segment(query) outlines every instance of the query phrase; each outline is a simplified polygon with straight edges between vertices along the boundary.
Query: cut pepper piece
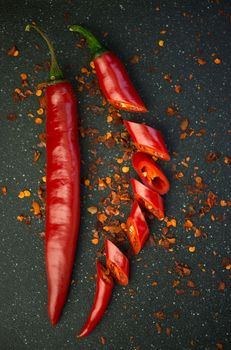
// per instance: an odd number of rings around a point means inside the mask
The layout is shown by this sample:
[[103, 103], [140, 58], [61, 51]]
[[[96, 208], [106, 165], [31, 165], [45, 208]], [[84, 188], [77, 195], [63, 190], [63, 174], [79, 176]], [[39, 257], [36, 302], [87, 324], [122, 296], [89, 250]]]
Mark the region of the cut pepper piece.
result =
[[138, 254], [144, 245], [149, 235], [149, 229], [147, 223], [140, 207], [137, 201], [135, 201], [130, 215], [127, 221], [127, 236], [131, 245], [132, 249], [136, 255], [137, 254]]
[[132, 160], [134, 168], [144, 184], [148, 186], [148, 187], [162, 195], [167, 193], [170, 189], [170, 185], [168, 180], [165, 175], [160, 168], [153, 160], [151, 156], [142, 152], [137, 152], [133, 154]]
[[132, 138], [135, 145], [137, 149], [143, 152], [164, 160], [171, 160], [163, 138], [161, 132], [147, 125], [124, 120], [124, 124]]
[[120, 284], [124, 286], [128, 284], [129, 274], [129, 261], [127, 257], [122, 253], [120, 249], [109, 240], [105, 239], [106, 255], [106, 263], [108, 268], [111, 272], [116, 281]]
[[147, 187], [137, 180], [135, 179], [131, 179], [131, 182], [135, 198], [143, 208], [147, 209], [150, 212], [160, 220], [164, 219], [164, 209], [163, 200], [161, 196], [156, 192]]

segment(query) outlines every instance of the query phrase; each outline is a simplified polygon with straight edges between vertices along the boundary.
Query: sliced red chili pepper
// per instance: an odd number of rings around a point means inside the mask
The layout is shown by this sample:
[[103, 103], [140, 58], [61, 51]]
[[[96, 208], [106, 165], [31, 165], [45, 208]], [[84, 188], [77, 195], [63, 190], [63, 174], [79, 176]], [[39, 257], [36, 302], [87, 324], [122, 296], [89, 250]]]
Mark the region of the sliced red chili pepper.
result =
[[124, 124], [132, 138], [135, 145], [137, 149], [145, 153], [155, 156], [164, 160], [171, 160], [163, 138], [161, 132], [147, 125], [124, 120]]
[[110, 104], [112, 104], [115, 108], [129, 111], [134, 112], [147, 112], [147, 109], [139, 96], [131, 82], [124, 66], [117, 56], [102, 45], [93, 35], [93, 34], [86, 29], [78, 25], [74, 25], [69, 27], [70, 31], [79, 32], [86, 38], [88, 45], [91, 50], [92, 54], [92, 61], [94, 62], [95, 68], [99, 83], [104, 95]]
[[149, 235], [149, 229], [147, 223], [140, 207], [137, 201], [135, 201], [130, 215], [127, 221], [127, 235], [132, 248], [135, 254], [138, 254], [144, 245]]
[[120, 284], [124, 286], [128, 284], [129, 274], [129, 261], [127, 257], [122, 253], [120, 249], [109, 240], [105, 239], [106, 255], [106, 263], [108, 268], [111, 272], [116, 281]]
[[72, 88], [68, 82], [63, 80], [63, 76], [57, 62], [53, 48], [46, 36], [39, 28], [34, 25], [28, 25], [25, 30], [35, 29], [43, 38], [46, 42], [49, 48], [51, 56], [50, 81], [46, 90], [47, 111], [46, 115], [47, 121], [46, 126], [47, 174], [46, 181], [47, 185], [46, 198], [46, 228], [45, 243], [46, 265], [48, 288], [48, 312], [51, 323], [55, 325], [58, 321], [60, 314], [65, 303], [70, 283], [75, 254], [77, 238], [79, 229], [80, 213], [80, 160], [78, 139], [76, 98]]
[[88, 318], [85, 324], [77, 337], [84, 337], [90, 334], [102, 318], [109, 303], [114, 285], [113, 279], [108, 272], [98, 260], [96, 261], [97, 273], [96, 288], [94, 300], [92, 308]]
[[137, 180], [135, 179], [131, 179], [131, 182], [134, 194], [135, 199], [138, 201], [141, 206], [145, 208], [160, 220], [164, 219], [164, 209], [163, 200], [161, 196], [156, 192], [147, 187]]
[[138, 174], [145, 185], [162, 195], [167, 193], [170, 189], [170, 185], [168, 180], [158, 165], [153, 161], [152, 157], [142, 152], [137, 152], [133, 154], [132, 160], [134, 168]]

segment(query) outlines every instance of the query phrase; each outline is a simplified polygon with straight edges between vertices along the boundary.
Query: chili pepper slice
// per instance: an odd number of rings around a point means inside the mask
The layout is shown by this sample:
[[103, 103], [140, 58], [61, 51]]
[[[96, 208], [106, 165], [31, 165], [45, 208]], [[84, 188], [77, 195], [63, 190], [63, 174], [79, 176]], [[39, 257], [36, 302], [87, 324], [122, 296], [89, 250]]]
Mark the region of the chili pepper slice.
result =
[[111, 272], [116, 281], [120, 284], [124, 286], [128, 284], [129, 274], [129, 261], [127, 257], [122, 253], [120, 249], [109, 240], [105, 239], [106, 255], [106, 263], [108, 268]]
[[140, 207], [137, 201], [135, 201], [133, 205], [133, 207], [129, 217], [127, 221], [127, 235], [132, 248], [135, 254], [138, 254], [144, 245], [149, 235], [149, 229], [147, 223]]
[[134, 194], [135, 199], [138, 201], [141, 206], [145, 208], [160, 220], [164, 219], [164, 209], [163, 200], [161, 196], [156, 192], [147, 187], [137, 180], [135, 179], [131, 179], [131, 182]]
[[130, 80], [128, 75], [124, 66], [117, 56], [106, 48], [95, 38], [91, 32], [81, 26], [74, 25], [69, 27], [69, 30], [80, 33], [86, 38], [87, 42], [92, 54], [92, 60], [94, 64], [99, 83], [104, 95], [110, 104], [114, 106], [115, 108], [132, 112], [147, 112], [147, 109], [139, 96]]
[[46, 266], [48, 289], [48, 313], [52, 325], [55, 325], [58, 321], [60, 314], [65, 303], [70, 283], [75, 254], [77, 238], [79, 229], [80, 213], [80, 159], [78, 139], [76, 98], [70, 83], [63, 80], [63, 76], [56, 59], [53, 47], [44, 33], [36, 26], [32, 24], [26, 27], [26, 30], [35, 29], [43, 38], [46, 42], [50, 51], [51, 57], [50, 79], [46, 91], [47, 110], [46, 117], [46, 128], [47, 174], [46, 181], [47, 185], [46, 198], [46, 227], [45, 244]]
[[85, 324], [77, 337], [84, 337], [90, 334], [102, 318], [109, 303], [114, 285], [113, 279], [108, 272], [98, 260], [96, 260], [97, 275], [96, 286], [96, 290], [93, 305], [91, 311], [87, 320]]
[[140, 177], [143, 183], [149, 187], [150, 188], [162, 195], [167, 193], [170, 189], [170, 185], [168, 180], [158, 165], [153, 161], [152, 157], [142, 152], [137, 152], [133, 154], [132, 160], [134, 168]]
[[135, 145], [137, 149], [145, 153], [155, 156], [164, 160], [171, 160], [163, 138], [161, 132], [147, 125], [124, 120], [124, 124], [132, 138]]

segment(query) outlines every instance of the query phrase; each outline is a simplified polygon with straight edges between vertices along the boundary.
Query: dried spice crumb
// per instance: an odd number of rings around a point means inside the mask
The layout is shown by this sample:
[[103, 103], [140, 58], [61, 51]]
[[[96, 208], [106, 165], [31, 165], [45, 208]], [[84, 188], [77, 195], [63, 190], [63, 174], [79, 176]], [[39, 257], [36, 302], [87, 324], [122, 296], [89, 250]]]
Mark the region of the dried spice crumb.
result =
[[224, 345], [221, 343], [216, 343], [216, 346], [217, 350], [223, 350], [224, 349]]
[[172, 117], [176, 115], [177, 113], [177, 112], [176, 108], [172, 105], [170, 105], [169, 107], [168, 105], [166, 112], [169, 117]]
[[224, 290], [226, 286], [224, 281], [220, 281], [218, 285], [218, 290], [223, 291], [224, 291]]
[[1, 191], [3, 195], [6, 195], [7, 193], [7, 187], [6, 186], [2, 186]]
[[94, 238], [91, 240], [92, 244], [97, 245], [99, 243], [99, 239], [98, 238]]
[[176, 261], [175, 264], [175, 268], [176, 274], [180, 275], [181, 277], [188, 276], [191, 274], [191, 270], [189, 266], [187, 265]]
[[228, 165], [231, 164], [231, 157], [226, 156], [225, 158], [224, 156], [224, 163]]
[[89, 213], [93, 215], [94, 214], [96, 214], [98, 210], [97, 207], [93, 206], [89, 207], [87, 209]]
[[14, 45], [14, 46], [9, 49], [8, 48], [7, 54], [8, 56], [15, 57], [19, 56], [20, 53], [17, 47]]
[[218, 152], [209, 152], [206, 157], [206, 161], [209, 163], [211, 163], [219, 159], [220, 155]]
[[107, 341], [106, 337], [101, 336], [100, 339], [101, 344], [104, 345], [108, 342]]
[[174, 88], [175, 92], [177, 93], [181, 93], [182, 91], [182, 86], [180, 84], [176, 84]]
[[41, 155], [42, 154], [38, 151], [35, 151], [33, 157], [33, 163], [35, 163], [40, 159]]
[[221, 59], [219, 58], [215, 58], [214, 61], [215, 64], [217, 65], [221, 64]]
[[163, 310], [159, 310], [159, 311], [154, 312], [154, 314], [153, 314], [156, 319], [160, 320], [164, 320], [166, 318], [165, 314]]
[[165, 43], [165, 41], [163, 40], [159, 40], [158, 44], [160, 47], [164, 47]]
[[133, 64], [138, 64], [139, 63], [141, 58], [140, 57], [140, 56], [136, 54], [130, 59], [130, 63]]
[[41, 209], [39, 203], [35, 201], [32, 202], [32, 206], [31, 210], [35, 216], [39, 216], [41, 213]]
[[42, 124], [43, 123], [43, 119], [39, 117], [35, 118], [35, 123], [38, 124]]
[[205, 65], [206, 63], [206, 61], [202, 58], [198, 58], [197, 61], [198, 64], [201, 65]]
[[189, 125], [189, 120], [186, 118], [185, 118], [181, 120], [180, 127], [182, 131], [186, 131], [188, 129]]

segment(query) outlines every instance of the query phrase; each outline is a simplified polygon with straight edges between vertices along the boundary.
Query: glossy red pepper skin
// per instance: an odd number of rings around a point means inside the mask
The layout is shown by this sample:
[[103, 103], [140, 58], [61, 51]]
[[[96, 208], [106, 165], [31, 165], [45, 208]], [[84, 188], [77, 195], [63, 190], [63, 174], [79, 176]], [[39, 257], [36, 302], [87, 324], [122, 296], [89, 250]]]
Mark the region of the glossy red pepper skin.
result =
[[123, 120], [124, 124], [132, 138], [135, 145], [137, 149], [143, 152], [164, 160], [171, 160], [163, 138], [162, 134], [157, 130], [151, 127], [144, 124], [132, 122], [131, 121]]
[[127, 225], [127, 235], [131, 246], [134, 253], [138, 254], [144, 245], [146, 241], [149, 236], [149, 229], [147, 223], [140, 207], [137, 201], [135, 201], [133, 205], [132, 210], [129, 217], [128, 216]]
[[127, 257], [122, 253], [120, 249], [109, 240], [105, 239], [106, 257], [106, 261], [107, 267], [111, 272], [111, 273], [115, 279], [119, 284], [124, 285], [124, 286], [128, 284], [129, 276], [129, 261]]
[[47, 111], [46, 115], [47, 121], [46, 125], [47, 139], [47, 170], [46, 213], [46, 230], [45, 243], [46, 265], [48, 288], [48, 313], [52, 326], [56, 324], [66, 300], [67, 295], [70, 284], [73, 265], [79, 228], [80, 214], [80, 158], [78, 140], [76, 97], [71, 86], [68, 82], [63, 81], [54, 84], [47, 87], [46, 91]]
[[92, 53], [92, 60], [94, 64], [100, 87], [105, 97], [111, 105], [118, 109], [125, 110], [131, 112], [147, 112], [147, 109], [135, 89], [121, 60], [112, 52], [107, 49], [94, 37], [92, 33], [85, 28], [77, 25], [69, 26], [69, 30], [81, 33], [86, 39], [89, 47]]
[[132, 158], [133, 166], [137, 173], [140, 177], [143, 183], [150, 188], [155, 191], [162, 195], [166, 194], [169, 190], [170, 189], [170, 185], [168, 180], [165, 175], [162, 171], [160, 167], [155, 163], [151, 156], [142, 152], [137, 152], [135, 153], [134, 153]]
[[150, 212], [160, 220], [164, 219], [164, 209], [163, 200], [161, 196], [156, 192], [147, 187], [137, 180], [135, 179], [131, 179], [131, 182], [135, 199], [139, 202], [139, 204]]
[[112, 277], [106, 273], [106, 271], [102, 264], [97, 260], [96, 263], [97, 271], [96, 290], [93, 305], [89, 316], [85, 324], [77, 337], [84, 337], [88, 336], [100, 321], [102, 318], [109, 303], [114, 286], [114, 282]]
[[126, 71], [124, 66], [117, 56], [113, 52], [109, 51], [96, 57], [94, 61], [95, 68], [99, 83], [101, 89], [105, 97], [111, 105], [118, 109], [125, 110], [131, 112], [147, 112], [146, 108], [131, 82], [129, 77]]

